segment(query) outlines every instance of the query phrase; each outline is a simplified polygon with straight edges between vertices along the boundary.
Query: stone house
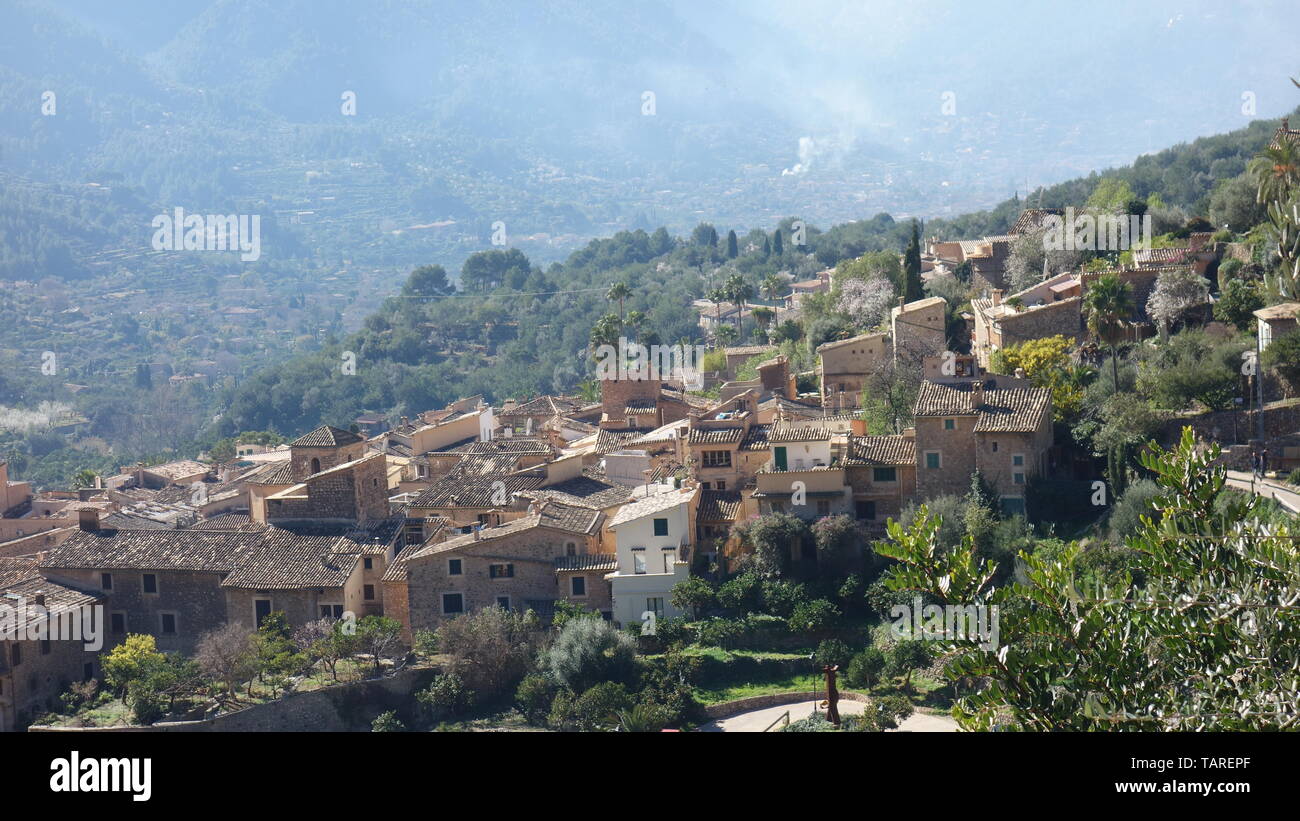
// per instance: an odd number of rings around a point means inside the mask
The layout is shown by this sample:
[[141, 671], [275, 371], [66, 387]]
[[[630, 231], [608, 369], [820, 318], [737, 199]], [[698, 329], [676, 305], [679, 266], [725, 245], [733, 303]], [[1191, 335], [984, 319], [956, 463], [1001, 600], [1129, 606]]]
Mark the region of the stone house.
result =
[[614, 556], [597, 550], [604, 515], [595, 510], [542, 501], [533, 504], [526, 515], [496, 527], [477, 528], [438, 543], [426, 544], [401, 556], [401, 570], [387, 574], [384, 582], [401, 586], [400, 575], [405, 574], [407, 627], [412, 631], [434, 628], [448, 619], [487, 607], [498, 606], [511, 610], [532, 610], [545, 620], [550, 618], [559, 599], [607, 614], [611, 611], [610, 585], [603, 576], [615, 566]]
[[[21, 730], [41, 713], [60, 708], [59, 697], [73, 681], [86, 681], [101, 675], [97, 653], [112, 646], [106, 635], [98, 635], [102, 645], [96, 643], [96, 623], [102, 629], [103, 606], [106, 598], [96, 591], [46, 579], [39, 573], [35, 557], [0, 558], [0, 733]], [[71, 628], [72, 632], [61, 632], [59, 625]]]
[[924, 356], [938, 353], [947, 349], [946, 302], [942, 297], [930, 297], [908, 303], [900, 296], [899, 304], [890, 310], [890, 330], [894, 359], [902, 361], [906, 366], [918, 365]]
[[1027, 481], [1048, 471], [1048, 453], [1053, 443], [1051, 396], [1049, 389], [1017, 387], [998, 388], [996, 379], [977, 379], [964, 384], [922, 382], [914, 408], [917, 494], [922, 500], [945, 494], [963, 495], [969, 492], [972, 474], [977, 472], [996, 489], [1004, 512], [1024, 513]]
[[852, 493], [846, 482], [845, 468], [842, 462], [843, 437], [837, 429], [825, 424], [812, 423], [798, 424], [776, 423], [769, 429], [767, 437], [772, 459], [755, 475], [756, 486], [751, 498], [758, 501], [760, 513], [789, 513], [809, 520], [830, 515], [852, 514]]
[[904, 435], [859, 435], [850, 435], [847, 441], [843, 462], [846, 481], [851, 491], [854, 517], [865, 526], [877, 533], [883, 532], [885, 522], [890, 518], [897, 518], [903, 506], [916, 495], [916, 451], [914, 437]]
[[1086, 332], [1082, 311], [1082, 283], [1077, 274], [1063, 273], [1050, 278], [1007, 299], [1002, 290], [994, 290], [988, 298], [971, 300], [975, 327], [972, 350], [981, 368], [988, 368], [992, 353], [1012, 345], [1061, 334], [1074, 342], [1081, 340]]
[[857, 335], [848, 339], [828, 342], [818, 346], [816, 350], [818, 357], [818, 377], [823, 407], [838, 408], [858, 408], [861, 393], [869, 376], [875, 373], [888, 361], [891, 354], [891, 341], [886, 331]]

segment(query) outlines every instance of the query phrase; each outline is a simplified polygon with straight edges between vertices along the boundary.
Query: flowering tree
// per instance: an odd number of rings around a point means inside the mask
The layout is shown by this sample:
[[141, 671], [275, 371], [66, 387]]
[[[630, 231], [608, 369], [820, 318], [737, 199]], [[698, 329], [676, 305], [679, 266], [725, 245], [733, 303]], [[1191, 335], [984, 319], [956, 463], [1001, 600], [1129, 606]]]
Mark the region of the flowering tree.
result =
[[868, 280], [848, 279], [842, 284], [837, 309], [851, 318], [855, 326], [865, 329], [874, 327], [884, 321], [895, 298], [894, 284], [882, 276]]
[[1162, 333], [1188, 309], [1210, 302], [1209, 282], [1189, 268], [1177, 268], [1161, 273], [1158, 278], [1156, 286], [1147, 302], [1147, 313], [1159, 326]]

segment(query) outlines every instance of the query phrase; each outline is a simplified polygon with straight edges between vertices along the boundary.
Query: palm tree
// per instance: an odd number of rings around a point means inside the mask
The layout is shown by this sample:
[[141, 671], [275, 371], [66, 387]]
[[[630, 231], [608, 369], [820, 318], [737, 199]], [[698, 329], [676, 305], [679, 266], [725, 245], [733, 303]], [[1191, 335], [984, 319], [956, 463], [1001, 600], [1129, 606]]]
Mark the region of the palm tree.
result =
[[634, 337], [639, 338], [639, 333], [641, 326], [646, 322], [647, 317], [644, 312], [634, 309], [628, 313], [625, 321], [627, 326], [633, 330]]
[[1248, 165], [1249, 172], [1257, 187], [1257, 201], [1266, 206], [1271, 203], [1285, 203], [1300, 184], [1300, 141], [1289, 139], [1284, 137], [1263, 149]]
[[784, 295], [786, 287], [784, 280], [774, 274], [770, 274], [762, 280], [759, 290], [763, 297], [769, 301], [774, 302]]
[[622, 320], [614, 314], [606, 314], [593, 325], [590, 335], [590, 350], [594, 352], [602, 345], [609, 345], [613, 347], [617, 347], [622, 328]]
[[1088, 331], [1107, 345], [1111, 350], [1114, 392], [1119, 391], [1117, 356], [1117, 346], [1126, 336], [1127, 321], [1133, 311], [1132, 289], [1129, 284], [1120, 279], [1116, 273], [1109, 273], [1102, 276], [1091, 285], [1083, 300], [1083, 308], [1087, 318]]
[[723, 287], [727, 295], [737, 307], [737, 327], [738, 337], [743, 338], [743, 320], [742, 315], [747, 301], [754, 297], [754, 287], [744, 279], [739, 273], [728, 276]]
[[719, 347], [725, 348], [731, 343], [735, 341], [739, 334], [734, 327], [730, 325], [718, 325], [715, 329], [715, 337]]
[[606, 294], [606, 299], [611, 302], [617, 300], [619, 307], [619, 317], [621, 318], [623, 314], [624, 300], [631, 295], [631, 290], [627, 284], [622, 282], [618, 282], [610, 286]]
[[715, 303], [715, 327], [720, 324], [720, 305], [728, 300], [727, 292], [724, 287], [719, 286], [710, 289], [706, 298]]

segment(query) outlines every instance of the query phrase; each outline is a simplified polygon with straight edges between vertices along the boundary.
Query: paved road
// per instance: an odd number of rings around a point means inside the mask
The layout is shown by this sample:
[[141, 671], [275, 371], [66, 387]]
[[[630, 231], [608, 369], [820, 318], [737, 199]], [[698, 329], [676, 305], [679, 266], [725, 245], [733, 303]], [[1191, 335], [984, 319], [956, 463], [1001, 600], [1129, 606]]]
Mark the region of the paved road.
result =
[[1300, 493], [1290, 489], [1285, 485], [1274, 480], [1252, 480], [1252, 474], [1248, 472], [1229, 470], [1227, 473], [1229, 486], [1266, 498], [1273, 498], [1281, 505], [1293, 513], [1300, 514]]
[[[810, 701], [755, 710], [705, 724], [699, 728], [704, 732], [761, 732], [789, 710], [791, 722], [809, 717], [818, 701]], [[958, 725], [951, 719], [943, 716], [915, 713], [899, 725], [898, 731], [921, 732], [955, 732]], [[861, 702], [840, 700], [839, 707], [842, 716], [861, 714], [863, 707]]]

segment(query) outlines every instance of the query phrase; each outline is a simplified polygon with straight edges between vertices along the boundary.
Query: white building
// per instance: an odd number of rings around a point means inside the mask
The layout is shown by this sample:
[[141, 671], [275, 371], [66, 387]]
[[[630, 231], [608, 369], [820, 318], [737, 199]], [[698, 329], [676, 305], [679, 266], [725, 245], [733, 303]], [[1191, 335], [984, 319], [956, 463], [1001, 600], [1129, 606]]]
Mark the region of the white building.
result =
[[619, 509], [607, 527], [615, 534], [618, 570], [606, 577], [611, 583], [614, 621], [621, 626], [648, 621], [647, 613], [653, 613], [656, 619], [669, 619], [683, 614], [670, 603], [672, 588], [689, 577], [688, 555], [692, 540], [690, 511], [698, 495], [697, 487], [674, 489], [650, 485], [645, 491]]

